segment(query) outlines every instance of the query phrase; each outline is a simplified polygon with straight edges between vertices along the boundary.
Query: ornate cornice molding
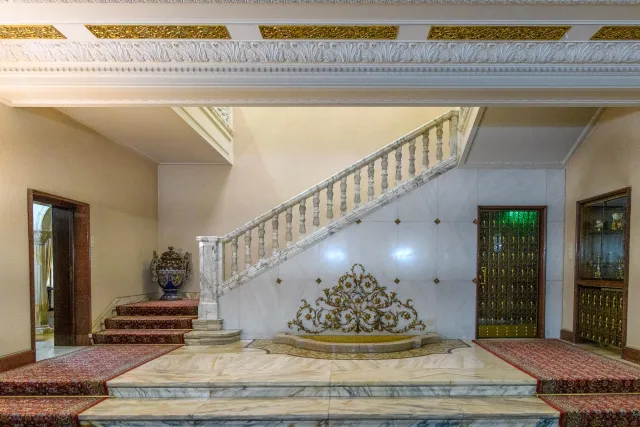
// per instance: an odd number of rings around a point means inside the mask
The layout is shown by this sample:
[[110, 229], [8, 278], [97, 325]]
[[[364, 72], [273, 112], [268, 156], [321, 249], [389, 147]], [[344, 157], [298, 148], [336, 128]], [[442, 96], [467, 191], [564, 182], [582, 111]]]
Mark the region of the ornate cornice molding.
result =
[[187, 71], [211, 64], [244, 65], [266, 65], [281, 64], [290, 67], [297, 65], [366, 65], [370, 67], [389, 65], [413, 66], [424, 65], [448, 67], [465, 65], [516, 66], [530, 67], [540, 65], [572, 66], [625, 66], [634, 71], [640, 62], [640, 42], [435, 42], [361, 41], [118, 41], [111, 40], [99, 42], [39, 40], [35, 41], [8, 41], [0, 44], [0, 59], [5, 68], [12, 63], [48, 63], [55, 68], [55, 63], [92, 64], [138, 64], [159, 64], [188, 66]]
[[222, 3], [293, 4], [419, 4], [452, 5], [460, 4], [465, 5], [635, 5], [640, 4], [640, 0], [0, 0], [0, 4], [12, 2], [15, 3], [185, 3]]

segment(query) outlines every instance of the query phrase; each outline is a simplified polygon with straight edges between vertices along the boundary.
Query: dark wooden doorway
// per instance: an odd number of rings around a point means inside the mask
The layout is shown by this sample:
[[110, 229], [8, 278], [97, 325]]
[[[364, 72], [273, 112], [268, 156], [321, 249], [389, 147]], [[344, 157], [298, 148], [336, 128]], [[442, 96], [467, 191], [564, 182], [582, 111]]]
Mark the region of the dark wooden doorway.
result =
[[28, 190], [28, 204], [31, 312], [32, 334], [32, 350], [35, 355], [35, 298], [33, 208], [33, 202], [52, 205], [52, 225], [54, 325], [54, 346], [75, 346], [90, 345], [91, 320], [90, 239], [90, 210], [88, 204], [35, 190]]
[[501, 206], [497, 207], [479, 207], [478, 214], [477, 289], [477, 311], [476, 334], [477, 338], [507, 338], [544, 337], [545, 293], [545, 265], [546, 207]]

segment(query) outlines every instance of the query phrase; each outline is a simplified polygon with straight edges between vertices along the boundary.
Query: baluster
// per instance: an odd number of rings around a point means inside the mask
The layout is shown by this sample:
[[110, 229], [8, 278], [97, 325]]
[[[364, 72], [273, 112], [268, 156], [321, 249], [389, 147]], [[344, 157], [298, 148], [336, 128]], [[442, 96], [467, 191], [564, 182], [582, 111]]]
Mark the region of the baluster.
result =
[[441, 162], [443, 155], [442, 147], [443, 143], [442, 139], [443, 135], [443, 125], [444, 124], [440, 123], [436, 126], [436, 135], [437, 139], [436, 144], [436, 159]]
[[319, 214], [319, 202], [320, 204], [319, 195], [319, 191], [314, 192], [313, 201], [313, 224], [314, 230], [318, 229], [320, 225]]
[[449, 128], [450, 150], [450, 156], [457, 157], [457, 145], [458, 123], [458, 115], [453, 115], [449, 122]]
[[328, 184], [327, 191], [327, 217], [329, 222], [332, 222], [333, 216], [333, 182], [329, 182]]
[[373, 161], [368, 165], [368, 201], [373, 201], [374, 199], [375, 194], [374, 185], [375, 165]]
[[272, 247], [272, 251], [274, 255], [278, 250], [279, 248], [279, 233], [278, 229], [279, 225], [279, 213], [275, 213], [275, 214], [272, 220], [272, 230], [273, 234]]
[[429, 130], [426, 130], [423, 134], [422, 142], [423, 144], [423, 158], [422, 160], [423, 170], [427, 170], [429, 167]]
[[340, 216], [342, 217], [346, 215], [347, 205], [347, 176], [345, 176], [341, 179], [340, 188], [341, 193]]
[[410, 178], [416, 177], [415, 176], [416, 169], [415, 166], [415, 157], [416, 145], [416, 141], [414, 138], [409, 144], [409, 174]]
[[251, 230], [248, 230], [245, 234], [245, 269], [247, 269], [251, 266], [252, 262], [251, 255], [251, 240], [252, 242]]
[[354, 208], [358, 208], [361, 201], [360, 193], [361, 171], [360, 169], [356, 169], [354, 172]]
[[381, 174], [381, 189], [383, 194], [387, 192], [388, 186], [388, 154], [384, 154], [382, 157], [381, 165], [382, 169]]
[[305, 223], [306, 219], [306, 199], [302, 199], [300, 202], [299, 207], [299, 231], [300, 237], [304, 236], [306, 232], [306, 227]]
[[258, 252], [259, 258], [260, 260], [264, 259], [265, 251], [265, 223], [263, 222], [259, 224], [258, 229], [258, 240], [259, 238], [258, 247]]
[[285, 236], [286, 246], [290, 246], [292, 241], [292, 222], [293, 216], [292, 212], [292, 208], [291, 206], [286, 209], [286, 213], [285, 217], [286, 221], [286, 232]]
[[400, 146], [396, 148], [395, 153], [396, 165], [395, 184], [396, 186], [401, 183], [402, 179], [402, 146]]
[[234, 238], [233, 238], [231, 242], [232, 252], [232, 266], [231, 270], [232, 276], [235, 276], [238, 272], [238, 238], [236, 237]]

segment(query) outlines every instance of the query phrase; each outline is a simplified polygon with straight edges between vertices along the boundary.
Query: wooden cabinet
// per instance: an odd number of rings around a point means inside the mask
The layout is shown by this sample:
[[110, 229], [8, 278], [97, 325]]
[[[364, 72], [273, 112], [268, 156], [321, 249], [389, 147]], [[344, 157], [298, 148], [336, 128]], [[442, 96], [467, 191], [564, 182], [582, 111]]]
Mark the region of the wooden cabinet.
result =
[[577, 230], [575, 280], [575, 314], [574, 325], [577, 341], [588, 342], [595, 342], [602, 345], [619, 348], [623, 347], [626, 334], [626, 315], [628, 264], [630, 201], [631, 191], [629, 187], [615, 192], [605, 194], [577, 202]]

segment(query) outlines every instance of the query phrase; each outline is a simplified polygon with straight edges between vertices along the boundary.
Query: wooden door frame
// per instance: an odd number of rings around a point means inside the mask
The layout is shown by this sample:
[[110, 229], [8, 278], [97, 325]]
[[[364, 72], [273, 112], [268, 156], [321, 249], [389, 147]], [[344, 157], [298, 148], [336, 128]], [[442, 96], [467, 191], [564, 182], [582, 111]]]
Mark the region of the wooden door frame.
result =
[[31, 313], [31, 347], [35, 357], [35, 286], [34, 253], [33, 212], [33, 203], [38, 202], [62, 208], [73, 209], [73, 272], [74, 278], [71, 291], [72, 299], [72, 317], [74, 345], [79, 346], [92, 345], [89, 336], [91, 332], [91, 273], [90, 250], [90, 206], [85, 203], [32, 189], [27, 189], [28, 213], [29, 270]]
[[534, 210], [540, 212], [539, 266], [538, 277], [539, 277], [538, 290], [538, 313], [537, 338], [545, 338], [546, 288], [546, 257], [547, 249], [546, 245], [547, 217], [547, 206], [514, 206], [510, 205], [500, 206], [495, 206], [478, 206], [476, 223], [477, 227], [476, 269], [476, 294], [475, 335], [476, 339], [480, 339], [478, 335], [478, 315], [479, 293], [477, 287], [480, 281], [478, 276], [478, 272], [480, 268], [480, 256], [479, 252], [480, 234], [480, 213], [484, 210]]
[[625, 217], [625, 225], [623, 253], [624, 253], [624, 279], [621, 286], [623, 294], [623, 312], [622, 341], [621, 352], [623, 356], [627, 355], [627, 360], [634, 360], [637, 364], [640, 360], [638, 350], [626, 347], [627, 335], [628, 299], [629, 267], [629, 263], [631, 204], [631, 187], [624, 188], [576, 201], [575, 245], [574, 282], [573, 327], [573, 333], [565, 332], [565, 339], [573, 343], [591, 342], [580, 338], [579, 330], [579, 319], [578, 315], [579, 307], [579, 294], [580, 271], [581, 250], [580, 246], [581, 210], [582, 205], [604, 199], [619, 197], [628, 197], [628, 202]]

